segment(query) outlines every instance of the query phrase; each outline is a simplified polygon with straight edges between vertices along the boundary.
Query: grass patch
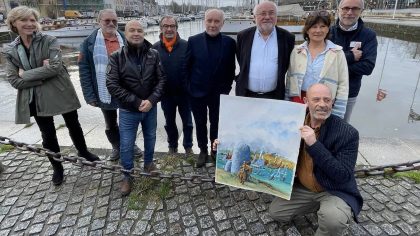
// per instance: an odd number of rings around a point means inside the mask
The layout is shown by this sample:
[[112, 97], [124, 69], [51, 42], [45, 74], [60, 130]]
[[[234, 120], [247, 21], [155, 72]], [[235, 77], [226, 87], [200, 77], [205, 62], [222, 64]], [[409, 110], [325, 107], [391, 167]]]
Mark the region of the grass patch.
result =
[[9, 152], [15, 149], [14, 148], [12, 145], [11, 145], [0, 144], [0, 153]]
[[66, 127], [66, 125], [65, 124], [61, 124], [55, 129], [58, 130]]
[[34, 125], [34, 124], [32, 121], [31, 123], [25, 124], [24, 128], [28, 128]]
[[197, 159], [193, 156], [189, 156], [186, 160], [187, 163], [193, 166], [195, 166], [196, 160]]
[[420, 183], [420, 171], [409, 171], [405, 172], [399, 172], [394, 174], [393, 177], [400, 178], [404, 177], [414, 180], [417, 184]]
[[[128, 209], [133, 210], [144, 210], [148, 203], [151, 202], [166, 199], [170, 194], [173, 187], [171, 180], [165, 179], [160, 180], [142, 176], [139, 178], [135, 178], [133, 185], [132, 191], [128, 199]], [[179, 156], [165, 156], [159, 161], [160, 165], [159, 170], [164, 173], [167, 172], [176, 172], [180, 167], [182, 160]]]

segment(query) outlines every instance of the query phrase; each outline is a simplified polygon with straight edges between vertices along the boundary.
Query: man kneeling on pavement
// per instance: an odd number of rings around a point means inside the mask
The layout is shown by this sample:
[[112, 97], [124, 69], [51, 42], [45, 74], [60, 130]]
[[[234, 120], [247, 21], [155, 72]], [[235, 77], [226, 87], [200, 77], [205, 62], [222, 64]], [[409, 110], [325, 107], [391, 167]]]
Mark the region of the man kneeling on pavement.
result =
[[[304, 99], [309, 111], [305, 119], [304, 125], [300, 130], [302, 140], [299, 155], [296, 171], [296, 176], [290, 200], [275, 198], [268, 209], [272, 218], [281, 222], [290, 222], [294, 217], [310, 213], [317, 213], [319, 226], [315, 235], [340, 235], [347, 227], [353, 217], [357, 221], [356, 217], [362, 208], [363, 200], [358, 190], [354, 175], [354, 170], [358, 153], [359, 135], [356, 129], [338, 117], [331, 114], [332, 106], [334, 102], [329, 88], [321, 83], [310, 86]], [[215, 149], [219, 141], [216, 141], [213, 147]]]
[[[125, 27], [125, 33], [127, 44], [115, 52], [111, 54], [107, 70], [107, 86], [109, 93], [119, 102], [120, 150], [120, 157], [122, 166], [126, 170], [130, 170], [134, 169], [133, 156], [134, 147], [139, 123], [141, 124], [144, 141], [144, 172], [150, 172], [158, 169], [153, 162], [153, 158], [156, 140], [157, 116], [157, 110], [156, 106], [162, 95], [165, 82], [165, 77], [158, 53], [147, 40], [144, 39], [144, 30], [138, 20], [132, 20], [127, 23]], [[121, 192], [123, 196], [128, 195], [131, 191], [131, 178], [129, 173], [124, 173], [124, 178], [121, 187]]]

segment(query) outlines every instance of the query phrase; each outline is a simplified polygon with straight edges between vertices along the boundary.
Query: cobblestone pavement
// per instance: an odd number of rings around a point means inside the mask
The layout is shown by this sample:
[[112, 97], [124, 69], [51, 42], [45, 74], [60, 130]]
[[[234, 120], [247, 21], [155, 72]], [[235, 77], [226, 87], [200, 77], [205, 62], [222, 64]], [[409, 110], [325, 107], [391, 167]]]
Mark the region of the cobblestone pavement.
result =
[[[317, 227], [315, 214], [299, 217], [289, 224], [281, 225], [273, 221], [268, 214], [268, 206], [272, 199], [270, 195], [235, 189], [211, 183], [206, 183], [198, 185], [183, 181], [174, 182], [171, 192], [165, 200], [145, 203], [145, 210], [129, 210], [127, 204], [127, 198], [122, 198], [119, 192], [121, 176], [118, 174], [76, 166], [66, 163], [65, 168], [66, 181], [59, 187], [53, 186], [51, 182], [52, 168], [46, 159], [29, 153], [15, 150], [7, 153], [0, 154], [0, 161], [8, 168], [0, 176], [0, 235], [150, 235], [313, 235]], [[420, 185], [406, 179], [396, 179], [380, 177], [358, 179], [360, 189], [365, 200], [365, 204], [360, 215], [360, 224], [352, 224], [344, 235], [420, 235]], [[185, 172], [199, 171], [185, 163], [181, 168]], [[204, 169], [202, 174], [214, 171], [214, 168]]]

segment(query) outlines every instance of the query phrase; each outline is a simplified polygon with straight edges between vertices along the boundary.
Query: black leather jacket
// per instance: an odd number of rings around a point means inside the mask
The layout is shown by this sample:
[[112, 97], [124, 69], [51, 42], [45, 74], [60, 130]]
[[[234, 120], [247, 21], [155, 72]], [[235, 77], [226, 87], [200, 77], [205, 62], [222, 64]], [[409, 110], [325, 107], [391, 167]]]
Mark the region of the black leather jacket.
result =
[[133, 48], [129, 46], [125, 46], [110, 55], [107, 70], [107, 79], [106, 83], [109, 93], [118, 100], [120, 108], [126, 109], [132, 111], [137, 111], [140, 105], [142, 100], [149, 100], [154, 106], [161, 99], [166, 79], [157, 51], [151, 48], [151, 44], [144, 39], [144, 43], [140, 51], [137, 51]]

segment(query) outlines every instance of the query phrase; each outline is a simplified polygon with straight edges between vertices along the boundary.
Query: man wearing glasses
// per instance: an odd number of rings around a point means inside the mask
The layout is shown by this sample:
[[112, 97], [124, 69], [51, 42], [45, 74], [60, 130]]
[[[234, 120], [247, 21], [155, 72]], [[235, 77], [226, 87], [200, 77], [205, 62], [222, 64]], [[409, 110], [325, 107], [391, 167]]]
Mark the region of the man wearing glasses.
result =
[[179, 139], [178, 129], [176, 123], [176, 112], [177, 108], [183, 124], [183, 144], [186, 155], [193, 154], [192, 147], [192, 135], [193, 127], [190, 103], [188, 97], [188, 92], [186, 84], [186, 69], [185, 65], [186, 61], [187, 41], [180, 38], [180, 37], [177, 31], [178, 24], [174, 17], [170, 16], [164, 16], [160, 22], [160, 40], [153, 45], [153, 48], [159, 52], [162, 64], [167, 78], [164, 95], [161, 100], [161, 105], [166, 121], [165, 128], [167, 135], [168, 146], [170, 155], [178, 152], [178, 137]]
[[349, 122], [361, 85], [361, 80], [364, 75], [370, 75], [372, 72], [375, 66], [377, 54], [377, 44], [376, 33], [372, 30], [364, 26], [364, 22], [359, 18], [364, 8], [364, 0], [342, 0], [339, 5], [338, 10], [338, 14], [339, 18], [336, 23], [331, 29], [331, 41], [343, 47], [348, 65], [349, 73], [349, 97], [347, 103], [346, 112], [344, 118], [345, 122]]
[[[94, 107], [99, 107], [103, 114], [106, 126], [105, 133], [112, 146], [112, 152], [110, 160], [114, 161], [119, 159], [119, 150], [120, 142], [119, 127], [117, 121], [117, 103], [110, 95], [106, 87], [106, 68], [108, 64], [108, 56], [115, 51], [124, 45], [125, 37], [123, 33], [117, 30], [117, 15], [114, 9], [104, 9], [99, 12], [98, 21], [100, 28], [96, 30], [84, 40], [80, 47], [80, 52], [78, 60], [80, 82], [86, 103]], [[142, 156], [142, 151], [135, 145], [135, 156]]]
[[294, 47], [295, 40], [295, 36], [289, 32], [276, 26], [277, 20], [277, 5], [269, 1], [265, 1], [255, 6], [253, 13], [255, 21], [257, 26], [246, 29], [238, 33], [237, 38], [237, 57], [240, 67], [240, 71], [236, 83], [236, 95], [250, 97], [276, 99], [284, 99], [285, 95], [285, 75], [289, 65], [290, 55]]

